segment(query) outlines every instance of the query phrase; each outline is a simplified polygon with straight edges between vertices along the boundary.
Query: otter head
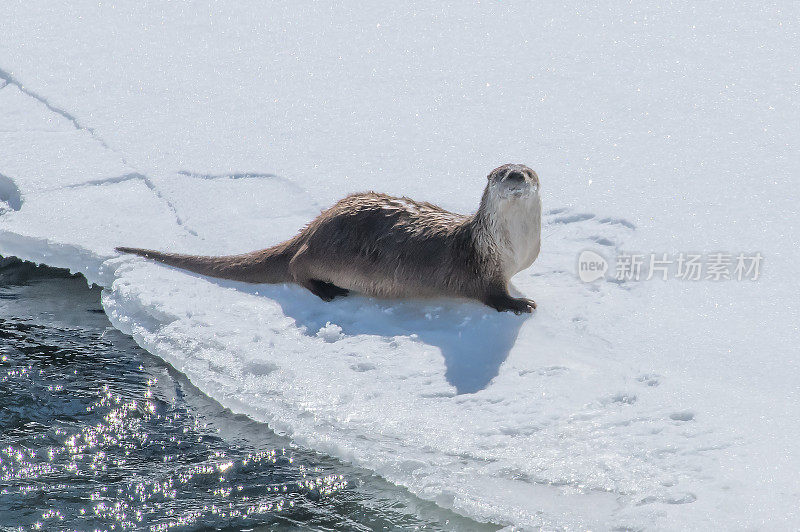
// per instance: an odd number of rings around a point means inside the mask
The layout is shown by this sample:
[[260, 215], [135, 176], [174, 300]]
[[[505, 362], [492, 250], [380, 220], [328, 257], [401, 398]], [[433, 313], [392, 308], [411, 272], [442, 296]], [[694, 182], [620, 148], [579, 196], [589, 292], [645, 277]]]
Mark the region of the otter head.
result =
[[539, 254], [541, 238], [541, 203], [539, 178], [533, 170], [523, 164], [507, 164], [491, 171], [478, 211], [475, 215], [477, 241], [479, 246], [483, 246], [497, 257], [500, 270], [506, 281], [518, 272], [530, 266]]
[[500, 198], [507, 199], [512, 199], [529, 198], [533, 196], [538, 196], [540, 184], [538, 176], [535, 171], [524, 165], [520, 164], [506, 164], [493, 170], [488, 176], [488, 191]]

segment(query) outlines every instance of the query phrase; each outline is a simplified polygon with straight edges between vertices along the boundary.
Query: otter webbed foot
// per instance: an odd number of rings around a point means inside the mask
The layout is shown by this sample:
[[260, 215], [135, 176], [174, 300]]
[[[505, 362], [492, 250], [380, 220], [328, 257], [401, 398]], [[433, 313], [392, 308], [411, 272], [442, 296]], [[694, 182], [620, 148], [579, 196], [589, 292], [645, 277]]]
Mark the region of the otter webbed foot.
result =
[[533, 300], [525, 298], [514, 298], [506, 293], [494, 293], [489, 295], [484, 303], [500, 312], [507, 311], [511, 311], [517, 314], [526, 313], [530, 313], [538, 307]]
[[313, 279], [305, 283], [304, 286], [324, 301], [328, 302], [339, 296], [343, 297], [349, 295], [349, 290], [337, 286], [331, 283], [319, 280]]

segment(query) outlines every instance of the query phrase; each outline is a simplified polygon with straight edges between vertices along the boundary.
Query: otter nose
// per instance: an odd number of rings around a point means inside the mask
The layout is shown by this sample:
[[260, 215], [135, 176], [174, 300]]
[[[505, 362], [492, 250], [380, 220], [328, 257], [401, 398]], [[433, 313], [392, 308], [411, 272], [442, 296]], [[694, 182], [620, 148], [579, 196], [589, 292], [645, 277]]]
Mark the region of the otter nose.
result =
[[524, 182], [525, 178], [525, 177], [521, 172], [515, 171], [511, 171], [506, 175], [505, 180], [512, 182]]

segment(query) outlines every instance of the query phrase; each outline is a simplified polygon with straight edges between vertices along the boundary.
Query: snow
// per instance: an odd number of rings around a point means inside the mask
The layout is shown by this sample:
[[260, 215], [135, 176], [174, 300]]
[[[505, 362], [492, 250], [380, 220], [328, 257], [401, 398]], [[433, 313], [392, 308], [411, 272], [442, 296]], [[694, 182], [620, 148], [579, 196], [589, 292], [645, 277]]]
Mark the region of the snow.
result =
[[[104, 287], [103, 305], [114, 325], [183, 372], [206, 394], [309, 447], [364, 466], [418, 495], [473, 518], [525, 528], [795, 528], [800, 525], [798, 356], [797, 185], [799, 154], [798, 8], [783, 4], [630, 5], [420, 4], [321, 7], [309, 2], [277, 2], [256, 6], [227, 2], [159, 3], [50, 2], [43, 5], [6, 1], [0, 9], [0, 253], [72, 269]], [[460, 212], [475, 210], [488, 171], [505, 162], [526, 162], [542, 179], [545, 209], [542, 254], [533, 267], [514, 277], [515, 289], [538, 302], [536, 314], [520, 318], [461, 301], [379, 301], [357, 296], [327, 304], [295, 286], [245, 285], [200, 277], [112, 252], [118, 244], [216, 255], [262, 248], [287, 238], [344, 193], [370, 189], [431, 201]], [[587, 248], [609, 258], [621, 252], [760, 252], [765, 258], [759, 281], [646, 281], [581, 283], [576, 274], [576, 258]]]

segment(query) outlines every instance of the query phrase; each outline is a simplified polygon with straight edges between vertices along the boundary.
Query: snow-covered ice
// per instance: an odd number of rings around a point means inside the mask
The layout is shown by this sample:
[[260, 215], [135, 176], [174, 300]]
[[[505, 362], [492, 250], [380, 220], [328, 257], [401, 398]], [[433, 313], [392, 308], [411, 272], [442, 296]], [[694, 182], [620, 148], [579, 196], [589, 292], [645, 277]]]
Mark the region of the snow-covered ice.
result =
[[[324, 6], [302, 1], [249, 5], [236, 2], [139, 3], [5, 1], [0, 6], [0, 253], [72, 269], [104, 287], [103, 305], [114, 325], [183, 372], [206, 394], [307, 446], [366, 467], [418, 495], [473, 518], [525, 528], [797, 528], [800, 524], [800, 438], [797, 175], [800, 171], [799, 9], [785, 3], [717, 3], [662, 6], [659, 2], [541, 5], [404, 3]], [[241, 285], [205, 278], [113, 253], [113, 246], [125, 245], [210, 254], [242, 252], [281, 242], [345, 192], [371, 189], [414, 197], [465, 213], [475, 209], [488, 171], [505, 162], [526, 162], [542, 179], [545, 209], [542, 256], [513, 283], [540, 305], [533, 316], [499, 314], [478, 304], [453, 301], [379, 301], [356, 296], [326, 304], [296, 286]], [[575, 261], [586, 248], [610, 258], [621, 252], [760, 252], [765, 261], [758, 281], [579, 281]]]

